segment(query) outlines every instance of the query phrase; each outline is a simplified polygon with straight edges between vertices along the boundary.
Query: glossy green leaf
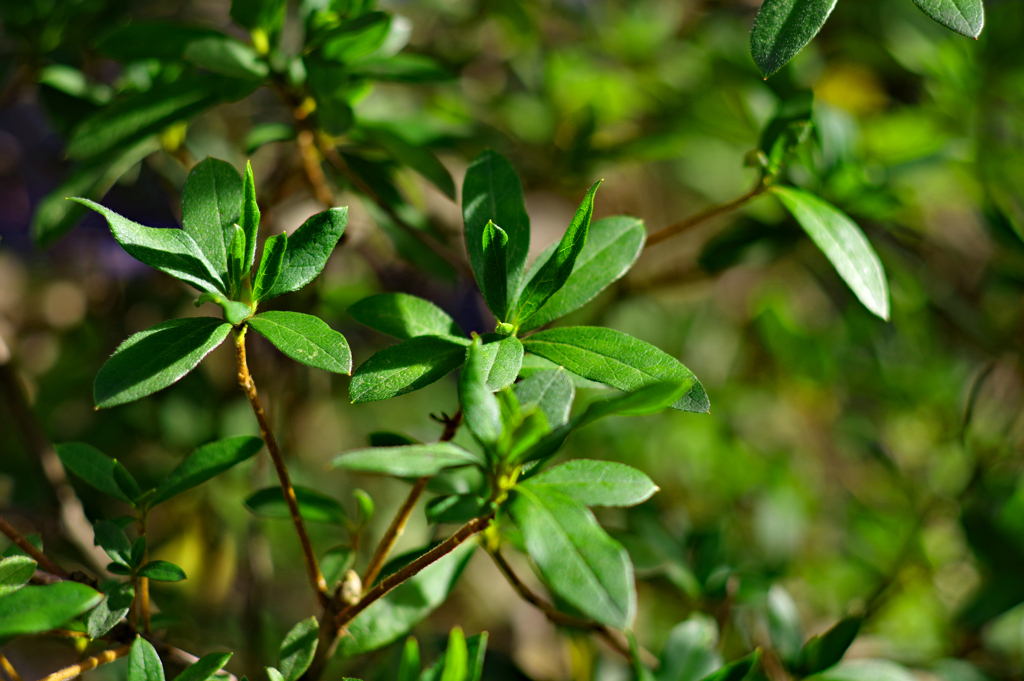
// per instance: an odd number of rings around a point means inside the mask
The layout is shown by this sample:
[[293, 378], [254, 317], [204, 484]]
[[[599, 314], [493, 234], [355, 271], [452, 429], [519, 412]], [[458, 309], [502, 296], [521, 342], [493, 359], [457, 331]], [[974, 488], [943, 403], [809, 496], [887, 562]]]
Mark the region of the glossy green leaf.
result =
[[918, 677], [903, 666], [891, 661], [883, 660], [865, 659], [845, 662], [819, 674], [807, 677], [807, 681], [915, 681]]
[[135, 592], [131, 583], [124, 583], [116, 586], [108, 591], [102, 601], [87, 614], [86, 621], [86, 627], [90, 638], [95, 640], [109, 632], [115, 626], [127, 615], [134, 600]]
[[187, 579], [185, 572], [178, 566], [167, 561], [159, 560], [155, 560], [144, 565], [137, 571], [139, 576], [148, 578], [155, 581], [174, 582], [181, 581]]
[[285, 18], [287, 4], [286, 0], [232, 0], [230, 8], [230, 16], [237, 23], [243, 27], [251, 30], [260, 29], [272, 35], [280, 30]]
[[593, 203], [596, 192], [601, 183], [599, 180], [589, 190], [554, 252], [527, 280], [519, 296], [513, 316], [513, 323], [517, 325], [527, 324], [532, 316], [566, 283], [573, 270], [587, 240], [593, 211]]
[[188, 45], [197, 40], [225, 35], [215, 30], [163, 21], [133, 21], [127, 25], [118, 28], [105, 35], [96, 46], [100, 53], [122, 62], [126, 62], [153, 59], [164, 61], [173, 61], [182, 59]]
[[175, 81], [126, 98], [103, 108], [79, 124], [68, 139], [67, 154], [71, 159], [84, 160], [126, 145], [133, 144], [145, 138], [158, 133], [178, 121], [186, 120], [223, 101], [239, 99], [249, 94], [258, 84], [251, 81], [243, 81], [212, 74], [184, 75]]
[[486, 380], [488, 388], [493, 391], [497, 391], [509, 386], [517, 379], [523, 361], [524, 349], [520, 340], [514, 336], [498, 336], [494, 334], [484, 334], [484, 344], [481, 350], [482, 363], [486, 370]]
[[321, 51], [325, 59], [346, 63], [367, 55], [377, 49], [387, 36], [391, 22], [391, 16], [383, 12], [371, 12], [344, 22], [337, 28], [326, 34], [321, 41]]
[[560, 368], [553, 370], [544, 370], [532, 374], [515, 385], [514, 392], [524, 412], [533, 405], [544, 414], [550, 427], [555, 428], [567, 424], [575, 394], [575, 389], [565, 370]]
[[211, 653], [204, 656], [184, 669], [175, 679], [175, 681], [207, 681], [212, 678], [226, 665], [233, 655], [233, 653], [227, 652], [225, 653]]
[[357, 526], [363, 527], [370, 521], [374, 514], [375, 510], [375, 505], [369, 494], [360, 489], [353, 490], [353, 496], [357, 503], [357, 507], [359, 512], [358, 517]]
[[72, 198], [76, 201], [96, 211], [105, 217], [115, 238], [128, 254], [140, 261], [191, 285], [203, 292], [227, 292], [225, 283], [213, 267], [194, 240], [184, 230], [172, 228], [150, 228], [127, 219], [101, 205], [87, 199]]
[[228, 272], [226, 282], [232, 296], [237, 297], [242, 288], [242, 281], [244, 277], [245, 233], [238, 224], [232, 226], [232, 238], [227, 250]]
[[303, 364], [335, 373], [347, 374], [351, 372], [351, 353], [347, 342], [342, 334], [334, 330], [318, 317], [291, 311], [269, 311], [251, 318], [248, 323], [252, 328], [266, 338], [287, 356]]
[[6, 640], [18, 635], [38, 633], [60, 627], [73, 619], [95, 607], [103, 598], [102, 594], [83, 584], [70, 581], [64, 581], [59, 583], [43, 586], [27, 585], [0, 598], [0, 640]]
[[604, 532], [588, 508], [557, 492], [546, 490], [542, 493], [523, 485], [514, 488], [508, 511], [521, 533], [528, 552], [547, 583], [557, 595], [595, 621], [621, 629], [631, 628], [636, 612], [636, 597], [632, 565], [624, 548]]
[[106, 408], [133, 401], [149, 395], [173, 384], [195, 368], [206, 355], [223, 342], [231, 330], [231, 324], [214, 318], [196, 317], [169, 320], [134, 335], [124, 342], [98, 372], [94, 384], [94, 397], [97, 408]]
[[146, 555], [147, 547], [147, 541], [145, 536], [140, 536], [132, 543], [129, 564], [132, 568], [136, 568], [142, 565]]
[[424, 512], [429, 523], [442, 523], [463, 524], [476, 517], [482, 515], [487, 505], [487, 500], [475, 494], [465, 494], [436, 497], [427, 502]]
[[131, 544], [124, 531], [120, 526], [108, 520], [100, 520], [94, 526], [95, 544], [101, 547], [111, 559], [125, 566], [131, 567]]
[[508, 306], [508, 297], [507, 252], [508, 236], [505, 231], [489, 220], [483, 231], [483, 280], [480, 287], [486, 303], [498, 321], [503, 321], [507, 318]]
[[225, 322], [226, 321], [236, 327], [252, 315], [252, 309], [244, 303], [228, 299], [223, 295], [219, 293], [204, 293], [195, 300], [194, 305], [198, 307], [206, 303], [212, 303], [222, 308]]
[[488, 638], [488, 632], [482, 632], [467, 638], [467, 674], [466, 681], [482, 681]]
[[253, 294], [253, 300], [257, 303], [267, 297], [274, 285], [283, 267], [284, 257], [287, 247], [287, 234], [282, 233], [271, 237], [265, 241], [259, 266], [254, 277], [252, 286]]
[[949, 29], [965, 36], [977, 39], [980, 35], [983, 29], [985, 21], [984, 8], [982, 0], [914, 0], [915, 4], [927, 15], [934, 20]]
[[151, 644], [141, 636], [136, 636], [129, 653], [128, 674], [128, 681], [165, 681], [164, 670], [158, 654]]
[[399, 339], [404, 340], [419, 336], [455, 336], [463, 339], [465, 334], [448, 314], [432, 303], [416, 296], [402, 293], [388, 293], [367, 297], [352, 305], [347, 311], [357, 321], [366, 326]]
[[766, 79], [776, 73], [809, 43], [817, 34], [828, 18], [836, 4], [836, 0], [764, 0], [755, 20], [751, 35], [750, 49], [754, 60]]
[[0, 560], [0, 597], [18, 590], [26, 584], [34, 575], [36, 567], [36, 561], [26, 556], [10, 556]]
[[523, 343], [527, 352], [540, 356], [585, 378], [627, 391], [632, 391], [655, 382], [692, 380], [693, 384], [689, 391], [672, 406], [683, 411], [706, 413], [710, 411], [710, 404], [704, 388], [691, 371], [676, 359], [649, 344], [623, 333], [602, 327], [564, 327], [542, 331], [525, 338]]
[[288, 123], [278, 122], [256, 124], [244, 138], [243, 145], [247, 154], [251, 154], [264, 145], [276, 142], [282, 142], [294, 140], [297, 134], [294, 127]]
[[183, 460], [169, 475], [162, 480], [148, 504], [152, 507], [205, 482], [240, 463], [249, 459], [258, 453], [262, 448], [264, 443], [259, 437], [247, 436], [238, 436], [220, 440], [200, 447]]
[[851, 616], [843, 619], [823, 634], [814, 636], [806, 642], [800, 652], [797, 668], [803, 675], [810, 675], [824, 670], [837, 664], [843, 657], [858, 635], [862, 622], [862, 618]]
[[185, 59], [202, 68], [221, 75], [234, 78], [261, 81], [269, 74], [269, 66], [252, 47], [230, 37], [212, 36], [195, 40], [188, 45], [184, 53]]
[[546, 470], [523, 483], [543, 496], [552, 489], [586, 506], [628, 507], [642, 503], [651, 497], [659, 489], [647, 475], [632, 467], [617, 462], [580, 459], [569, 461]]
[[354, 450], [337, 455], [331, 461], [331, 467], [353, 471], [380, 474], [403, 478], [415, 478], [434, 475], [448, 468], [470, 465], [482, 465], [482, 461], [477, 455], [450, 442], [438, 442], [433, 443], [392, 447], [378, 447]]
[[108, 495], [131, 505], [132, 501], [117, 483], [113, 475], [116, 462], [113, 458], [107, 456], [94, 447], [84, 443], [73, 442], [54, 445], [59, 457], [65, 468], [94, 488]]
[[396, 161], [411, 168], [426, 179], [449, 198], [455, 200], [456, 196], [454, 180], [447, 169], [428, 147], [418, 144], [413, 144], [389, 129], [379, 126], [361, 126], [361, 130], [368, 139], [385, 150]]
[[572, 420], [571, 424], [573, 428], [583, 427], [601, 418], [612, 415], [631, 416], [638, 416], [656, 413], [675, 405], [683, 394], [689, 391], [692, 384], [692, 378], [678, 381], [667, 381], [645, 385], [628, 394], [592, 402], [583, 413]]
[[285, 681], [284, 677], [276, 668], [272, 667], [267, 667], [266, 671], [269, 681]]
[[720, 669], [705, 677], [702, 681], [743, 681], [757, 665], [760, 659], [760, 650], [758, 649], [749, 655], [726, 665]]
[[797, 661], [803, 642], [803, 636], [800, 615], [795, 602], [787, 591], [779, 585], [774, 585], [769, 590], [767, 596], [767, 608], [769, 632], [773, 648], [778, 656], [787, 666], [792, 667]]
[[462, 409], [464, 422], [476, 439], [487, 446], [495, 444], [502, 433], [502, 423], [501, 412], [498, 401], [487, 385], [488, 372], [487, 358], [483, 353], [483, 345], [479, 337], [475, 337], [466, 354], [466, 359], [459, 380], [459, 403]]
[[656, 681], [698, 681], [722, 666], [722, 660], [717, 650], [718, 638], [718, 626], [711, 617], [698, 613], [673, 628], [670, 632], [661, 655], [661, 664], [655, 676]]
[[873, 313], [885, 320], [889, 319], [889, 291], [882, 263], [859, 227], [842, 212], [812, 194], [790, 187], [775, 186], [772, 190], [829, 260], [860, 301]]
[[450, 71], [428, 56], [409, 53], [401, 53], [385, 58], [376, 58], [371, 55], [349, 64], [348, 73], [353, 76], [388, 82], [415, 83], [430, 83], [451, 80], [454, 76]]
[[520, 180], [510, 163], [494, 151], [487, 150], [477, 157], [467, 170], [462, 189], [462, 205], [465, 228], [465, 239], [471, 265], [478, 283], [485, 282], [485, 269], [483, 249], [483, 234], [486, 224], [490, 221], [501, 226], [508, 236], [507, 257], [508, 292], [517, 291], [529, 248], [530, 236], [530, 222], [526, 212], [525, 201]]
[[135, 503], [141, 495], [142, 492], [136, 480], [126, 468], [119, 461], [115, 460], [112, 470], [112, 474], [115, 482], [124, 494]]
[[[445, 601], [472, 555], [477, 542], [469, 540], [444, 557], [433, 563], [370, 606], [347, 626], [350, 635], [340, 638], [338, 649], [343, 657], [354, 657], [387, 645], [405, 635]], [[397, 569], [394, 564], [404, 564], [412, 560], [414, 556], [403, 556], [384, 568], [384, 573], [389, 574]]]
[[386, 399], [417, 390], [438, 380], [462, 365], [469, 340], [460, 338], [435, 336], [418, 336], [379, 351], [363, 363], [353, 374], [350, 386], [350, 396], [354, 404]]
[[243, 276], [247, 276], [254, 262], [261, 213], [257, 201], [255, 183], [251, 163], [247, 162], [244, 181], [241, 211], [241, 219], [240, 226], [245, 236], [245, 248], [243, 260]]
[[[347, 522], [347, 514], [342, 506], [336, 499], [306, 487], [295, 486], [294, 489], [301, 516], [305, 520], [311, 522], [322, 522], [345, 526]], [[271, 518], [290, 519], [291, 515], [279, 485], [260, 489], [245, 500], [246, 507], [255, 514]]]
[[[626, 216], [615, 216], [602, 219], [592, 224], [583, 247], [567, 280], [528, 321], [519, 326], [524, 331], [545, 325], [581, 307], [627, 273], [642, 252], [646, 239], [646, 230], [642, 220]], [[553, 244], [541, 254], [528, 270], [526, 277], [528, 280], [554, 253], [557, 245]]]
[[279, 670], [286, 681], [297, 681], [308, 668], [312, 662], [318, 643], [319, 626], [316, 617], [310, 617], [296, 624], [287, 634], [280, 648], [279, 655]]
[[406, 641], [404, 645], [397, 678], [397, 681], [418, 681], [420, 673], [420, 654], [418, 642], [415, 637], [410, 636]]
[[271, 289], [262, 299], [268, 299], [284, 293], [298, 290], [310, 282], [319, 275], [345, 229], [348, 211], [347, 207], [330, 209], [312, 216], [297, 230], [289, 235], [280, 273]]
[[440, 681], [467, 681], [468, 673], [468, 652], [464, 632], [460, 627], [456, 627], [451, 630], [448, 640], [444, 658], [444, 663]]

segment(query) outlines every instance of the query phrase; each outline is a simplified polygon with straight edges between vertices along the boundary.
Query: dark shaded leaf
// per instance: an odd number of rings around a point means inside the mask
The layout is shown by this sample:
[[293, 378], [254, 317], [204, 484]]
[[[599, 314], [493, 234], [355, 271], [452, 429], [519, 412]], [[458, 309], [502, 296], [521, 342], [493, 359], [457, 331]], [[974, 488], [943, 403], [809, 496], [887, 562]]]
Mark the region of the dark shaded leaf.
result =
[[205, 482], [219, 474], [252, 457], [262, 449], [264, 443], [261, 438], [250, 436], [238, 436], [217, 441], [200, 447], [187, 457], [166, 477], [162, 480], [149, 504], [152, 507]]
[[123, 619], [128, 613], [135, 597], [135, 591], [130, 583], [123, 583], [109, 590], [103, 600], [93, 609], [89, 613], [86, 619], [87, 631], [91, 639], [97, 639], [107, 633]]
[[501, 322], [507, 318], [508, 304], [507, 247], [508, 235], [492, 221], [488, 221], [483, 232], [483, 256], [484, 260], [483, 277], [480, 288], [486, 303], [496, 318]]
[[493, 446], [502, 434], [502, 423], [501, 412], [498, 401], [487, 385], [488, 369], [486, 358], [483, 353], [483, 345], [479, 337], [475, 337], [466, 354], [466, 360], [459, 379], [459, 402], [463, 411], [463, 418], [466, 425], [477, 440], [487, 446]]
[[[339, 502], [333, 498], [305, 487], [295, 485], [294, 489], [301, 517], [308, 522], [324, 522], [346, 526], [347, 514]], [[280, 486], [273, 486], [257, 491], [245, 500], [246, 507], [255, 514], [271, 518], [284, 519], [292, 518]]]
[[230, 37], [212, 36], [193, 40], [187, 47], [184, 53], [185, 59], [200, 67], [221, 75], [235, 78], [261, 81], [269, 74], [269, 67], [252, 47]]
[[813, 637], [807, 641], [800, 652], [797, 668], [803, 675], [810, 675], [824, 670], [838, 663], [855, 640], [862, 624], [862, 618], [850, 616], [839, 621], [836, 625], [824, 633]]
[[418, 336], [380, 351], [367, 360], [354, 372], [350, 386], [350, 397], [354, 403], [359, 403], [386, 399], [417, 390], [438, 380], [463, 364], [468, 340], [460, 338], [435, 336]]
[[130, 504], [133, 502], [117, 483], [113, 476], [113, 472], [116, 462], [113, 458], [107, 456], [94, 447], [84, 443], [73, 442], [54, 445], [61, 461], [66, 468], [94, 488], [108, 495]]

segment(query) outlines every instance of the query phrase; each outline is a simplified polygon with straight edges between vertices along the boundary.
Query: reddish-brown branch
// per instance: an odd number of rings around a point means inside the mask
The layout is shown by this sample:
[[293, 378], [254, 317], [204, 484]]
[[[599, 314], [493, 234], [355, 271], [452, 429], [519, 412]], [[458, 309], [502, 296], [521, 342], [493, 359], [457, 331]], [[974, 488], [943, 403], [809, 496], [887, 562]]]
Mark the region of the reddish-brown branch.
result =
[[14, 528], [0, 516], [0, 530], [6, 535], [16, 544], [44, 570], [65, 579], [69, 579], [70, 575], [53, 561], [37, 549]]
[[694, 215], [672, 224], [655, 233], [650, 234], [646, 242], [645, 248], [649, 248], [668, 239], [685, 232], [707, 221], [719, 216], [737, 209], [766, 191], [767, 186], [763, 181], [759, 181], [752, 189], [745, 194], [725, 204], [712, 206]]

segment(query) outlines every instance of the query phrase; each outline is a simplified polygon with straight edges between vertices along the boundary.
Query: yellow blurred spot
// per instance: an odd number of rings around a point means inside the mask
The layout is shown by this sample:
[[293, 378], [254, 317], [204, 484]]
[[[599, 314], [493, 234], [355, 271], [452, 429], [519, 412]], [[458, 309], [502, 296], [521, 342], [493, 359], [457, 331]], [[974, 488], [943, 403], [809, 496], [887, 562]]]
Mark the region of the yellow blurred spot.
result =
[[251, 35], [253, 46], [260, 55], [265, 55], [269, 53], [269, 40], [266, 32], [262, 28], [257, 28], [252, 31]]
[[162, 132], [160, 136], [160, 142], [163, 149], [168, 153], [172, 153], [178, 150], [185, 141], [187, 126], [187, 122], [180, 122], [169, 127]]
[[881, 83], [873, 71], [863, 66], [854, 64], [830, 65], [814, 88], [816, 98], [843, 109], [857, 116], [861, 116], [877, 112], [887, 107], [888, 100]]

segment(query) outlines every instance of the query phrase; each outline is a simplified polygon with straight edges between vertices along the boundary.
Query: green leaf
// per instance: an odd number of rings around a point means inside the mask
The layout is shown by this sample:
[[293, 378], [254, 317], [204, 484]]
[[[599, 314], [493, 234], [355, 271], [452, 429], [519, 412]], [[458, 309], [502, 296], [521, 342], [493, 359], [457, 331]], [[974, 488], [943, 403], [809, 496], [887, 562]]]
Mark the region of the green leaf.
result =
[[256, 331], [265, 337], [287, 356], [303, 364], [335, 373], [350, 374], [352, 365], [350, 349], [346, 340], [342, 334], [334, 330], [318, 317], [291, 311], [269, 311], [251, 318], [248, 323]]
[[565, 370], [560, 368], [555, 370], [544, 370], [532, 374], [515, 385], [514, 392], [524, 412], [531, 407], [536, 407], [544, 414], [550, 427], [555, 428], [567, 424], [575, 394], [575, 389]]
[[[5, 558], [13, 556], [28, 556], [16, 543], [11, 543], [3, 552], [0, 556], [1, 557]], [[41, 535], [37, 533], [33, 533], [25, 536], [25, 539], [34, 547], [39, 551], [43, 551], [43, 544]]]
[[569, 461], [549, 469], [521, 484], [536, 490], [539, 495], [546, 495], [550, 489], [558, 492], [586, 506], [628, 507], [642, 503], [651, 497], [659, 489], [646, 474], [627, 465], [615, 462], [582, 459]]
[[800, 652], [797, 668], [802, 675], [810, 675], [824, 670], [838, 663], [855, 640], [862, 624], [862, 618], [851, 616], [839, 621], [836, 625], [821, 635], [814, 636], [806, 642]]
[[590, 424], [598, 419], [611, 415], [634, 416], [646, 415], [659, 412], [677, 403], [679, 399], [692, 386], [692, 380], [687, 379], [680, 381], [669, 381], [646, 385], [629, 394], [592, 402], [582, 414], [572, 420], [572, 428], [579, 428]]
[[419, 646], [416, 638], [411, 636], [406, 640], [403, 650], [398, 673], [397, 681], [418, 681], [420, 673], [420, 655]]
[[451, 631], [448, 641], [444, 659], [443, 671], [439, 681], [466, 681], [468, 674], [468, 653], [464, 631], [459, 627], [455, 627]]
[[[338, 649], [342, 657], [351, 658], [385, 646], [405, 635], [445, 601], [469, 560], [476, 546], [476, 541], [467, 541], [452, 552], [430, 565], [371, 605], [347, 626], [350, 635], [340, 638]], [[404, 556], [392, 562], [404, 565], [425, 550], [411, 556]], [[393, 564], [385, 567], [384, 573], [389, 574], [397, 569]]]
[[154, 647], [141, 636], [137, 636], [132, 644], [129, 655], [128, 676], [128, 681], [165, 681], [165, 676], [161, 661]]
[[245, 236], [245, 248], [243, 260], [244, 274], [248, 275], [254, 261], [260, 220], [261, 215], [256, 196], [255, 182], [251, 165], [247, 160], [243, 192], [243, 200], [241, 208], [241, 219], [240, 226]]
[[296, 624], [287, 634], [281, 646], [279, 654], [279, 670], [286, 681], [297, 681], [308, 668], [312, 662], [318, 643], [319, 626], [316, 617], [310, 617]]
[[606, 384], [624, 391], [632, 391], [655, 382], [692, 380], [693, 384], [689, 391], [672, 406], [683, 411], [706, 413], [710, 411], [710, 405], [704, 388], [691, 371], [674, 358], [649, 344], [623, 333], [602, 327], [565, 327], [541, 331], [523, 340], [526, 351], [551, 361], [584, 378]]
[[230, 300], [219, 293], [204, 293], [198, 297], [194, 303], [194, 307], [199, 307], [208, 302], [219, 306], [223, 311], [225, 321], [235, 326], [239, 325], [251, 316], [253, 311], [249, 306], [241, 302]]
[[593, 209], [594, 196], [602, 181], [598, 181], [592, 185], [554, 252], [533, 274], [528, 280], [519, 296], [515, 311], [512, 316], [516, 325], [525, 324], [566, 283], [587, 240]]
[[284, 21], [287, 4], [286, 0], [232, 0], [230, 8], [230, 17], [241, 26], [250, 30], [261, 29], [267, 33], [273, 34], [279, 31]]
[[807, 677], [806, 681], [915, 681], [918, 677], [901, 665], [890, 661], [884, 660], [865, 659], [846, 662], [821, 673]]
[[[345, 526], [347, 522], [347, 514], [341, 504], [333, 498], [306, 487], [295, 486], [294, 489], [301, 517], [308, 522], [322, 522]], [[292, 517], [279, 485], [257, 491], [245, 500], [244, 504], [254, 514], [276, 519], [288, 519]]]
[[384, 12], [371, 12], [345, 22], [339, 27], [329, 32], [320, 40], [321, 46], [320, 50], [324, 58], [336, 62], [346, 63], [367, 55], [377, 49], [388, 35], [392, 17]]
[[206, 158], [192, 168], [182, 190], [182, 230], [194, 240], [219, 275], [226, 281], [228, 269], [227, 264], [228, 250], [234, 234], [234, 225], [239, 221], [242, 196], [242, 179], [236, 169], [227, 162], [212, 158]]
[[524, 349], [520, 340], [514, 336], [497, 336], [497, 334], [485, 334], [483, 338], [484, 344], [481, 350], [482, 362], [486, 370], [486, 379], [488, 388], [493, 391], [498, 391], [512, 384], [518, 376], [524, 358]]
[[169, 475], [162, 480], [148, 506], [152, 507], [205, 482], [240, 463], [249, 459], [258, 453], [262, 448], [264, 443], [259, 437], [249, 436], [238, 436], [220, 440], [200, 447], [183, 460]]
[[507, 252], [508, 234], [489, 220], [483, 231], [483, 280], [481, 284], [481, 291], [490, 310], [499, 321], [506, 321], [508, 308], [508, 297]]
[[225, 35], [215, 30], [163, 21], [133, 21], [128, 25], [115, 29], [100, 40], [96, 47], [99, 52], [118, 61], [125, 62], [153, 59], [164, 61], [174, 61], [182, 59], [188, 45], [199, 39]]
[[462, 365], [469, 341], [461, 338], [428, 335], [415, 337], [379, 351], [363, 363], [353, 374], [350, 386], [350, 396], [354, 404], [386, 399], [420, 389], [438, 380]]
[[266, 671], [269, 681], [285, 681], [284, 676], [275, 668], [271, 667], [267, 667]]
[[782, 586], [774, 585], [769, 590], [767, 596], [767, 611], [770, 637], [774, 650], [786, 666], [791, 668], [797, 661], [803, 642], [803, 638], [800, 615], [796, 605], [789, 593]]
[[98, 605], [89, 612], [86, 618], [86, 627], [89, 637], [94, 640], [106, 634], [127, 615], [134, 600], [135, 592], [131, 583], [124, 583], [116, 586], [109, 591]]
[[388, 293], [371, 296], [363, 299], [351, 306], [347, 311], [355, 320], [368, 327], [402, 340], [420, 336], [455, 336], [463, 339], [465, 334], [448, 314], [432, 303], [416, 296], [402, 293]]
[[655, 677], [657, 681], [698, 681], [722, 666], [722, 660], [717, 650], [718, 638], [718, 626], [711, 617], [698, 613], [673, 628], [670, 632], [661, 656], [661, 665]]
[[261, 299], [265, 300], [282, 294], [300, 289], [319, 275], [345, 229], [348, 211], [347, 206], [327, 210], [311, 217], [297, 230], [289, 235], [280, 273], [269, 292]]
[[175, 582], [187, 579], [185, 572], [178, 566], [165, 560], [156, 560], [146, 564], [139, 569], [137, 575], [156, 581]]
[[781, 102], [775, 115], [763, 131], [758, 147], [766, 160], [765, 169], [770, 176], [778, 175], [801, 144], [807, 140], [813, 127], [814, 99], [813, 90], [798, 91]]
[[0, 560], [0, 598], [20, 589], [31, 579], [35, 572], [36, 561], [26, 556], [10, 556]]
[[371, 126], [363, 125], [359, 128], [368, 139], [385, 150], [394, 160], [413, 169], [430, 182], [450, 199], [455, 200], [456, 195], [454, 182], [448, 170], [426, 146], [418, 144], [412, 144], [394, 132], [378, 125]]
[[73, 442], [54, 445], [61, 461], [65, 467], [92, 487], [108, 495], [131, 505], [132, 501], [119, 486], [113, 476], [116, 461], [89, 444]]
[[743, 681], [757, 665], [760, 659], [760, 650], [758, 649], [749, 655], [726, 665], [720, 669], [705, 677], [702, 681]]
[[751, 35], [750, 47], [752, 56], [763, 76], [767, 78], [776, 73], [812, 40], [827, 20], [836, 4], [836, 0], [764, 0], [755, 20]]
[[525, 485], [514, 487], [508, 511], [523, 537], [524, 544], [546, 582], [557, 595], [595, 621], [624, 630], [630, 628], [636, 613], [636, 598], [632, 565], [624, 548], [604, 531], [587, 508], [558, 492], [547, 490], [541, 493]]
[[984, 8], [982, 0], [914, 0], [915, 4], [927, 15], [934, 20], [949, 29], [965, 36], [977, 39], [980, 35], [985, 24]]
[[233, 234], [227, 252], [228, 268], [227, 283], [232, 296], [237, 297], [242, 288], [242, 283], [245, 268], [243, 264], [245, 255], [245, 233], [239, 225], [233, 225]]
[[107, 408], [136, 400], [156, 392], [173, 384], [195, 368], [206, 355], [223, 342], [232, 328], [230, 324], [214, 318], [196, 317], [169, 320], [132, 336], [121, 345], [100, 369], [94, 383], [94, 397], [97, 408]]
[[111, 559], [127, 567], [131, 567], [131, 544], [124, 531], [120, 526], [108, 520], [100, 520], [94, 526], [95, 544], [103, 548]]
[[466, 360], [459, 379], [459, 402], [463, 412], [463, 418], [468, 428], [477, 440], [487, 446], [493, 446], [502, 434], [501, 410], [497, 399], [487, 385], [488, 371], [487, 358], [483, 353], [483, 346], [479, 337], [475, 337], [466, 354]]
[[331, 467], [354, 471], [386, 475], [403, 478], [415, 478], [435, 475], [445, 469], [469, 465], [483, 465], [482, 461], [477, 455], [450, 442], [438, 442], [433, 443], [392, 447], [375, 447], [344, 452], [334, 457], [331, 462]]
[[123, 576], [132, 576], [132, 569], [128, 566], [118, 562], [110, 562], [105, 569], [110, 573]]
[[[646, 239], [646, 230], [642, 220], [626, 216], [615, 216], [602, 219], [592, 224], [584, 245], [567, 280], [527, 322], [520, 324], [520, 329], [524, 331], [545, 325], [581, 307], [627, 273], [642, 252]], [[526, 275], [527, 280], [555, 253], [556, 244], [552, 244], [531, 266]]]
[[111, 150], [131, 144], [158, 133], [176, 122], [186, 120], [223, 101], [240, 99], [248, 95], [258, 84], [211, 74], [185, 75], [175, 81], [129, 97], [102, 108], [78, 125], [72, 133], [67, 146], [68, 157], [77, 160], [88, 159]]
[[217, 36], [211, 36], [193, 41], [187, 47], [184, 53], [184, 58], [198, 66], [218, 74], [234, 78], [261, 81], [269, 74], [269, 66], [252, 47], [232, 38]]
[[175, 679], [175, 681], [207, 681], [211, 678], [226, 665], [233, 655], [233, 653], [227, 652], [225, 653], [211, 653], [204, 656], [184, 669]]
[[417, 83], [431, 83], [451, 80], [454, 76], [450, 71], [428, 56], [409, 53], [400, 53], [387, 58], [378, 58], [370, 56], [356, 61], [349, 65], [348, 72], [352, 77], [359, 77], [388, 82]]
[[530, 222], [527, 214], [521, 182], [511, 164], [497, 153], [487, 149], [468, 168], [463, 184], [462, 204], [465, 227], [465, 239], [471, 265], [478, 283], [483, 287], [485, 272], [483, 248], [483, 234], [486, 224], [490, 221], [502, 226], [508, 237], [506, 250], [507, 256], [508, 292], [517, 291], [529, 249], [530, 235]]
[[482, 514], [487, 505], [487, 500], [475, 494], [466, 494], [462, 495], [452, 495], [441, 497], [436, 497], [427, 502], [424, 512], [429, 523], [443, 523], [462, 524]]
[[[355, 552], [350, 546], [344, 545], [331, 548], [321, 557], [320, 564], [321, 570], [329, 589], [333, 589], [344, 577], [346, 572], [354, 566], [356, 558]], [[283, 496], [279, 495], [279, 498], [283, 504]]]
[[134, 506], [137, 499], [141, 496], [142, 492], [137, 482], [127, 469], [119, 461], [115, 460], [112, 470], [112, 474], [115, 482], [124, 494], [131, 500]]
[[814, 195], [794, 188], [777, 186], [770, 190], [777, 196], [832, 264], [860, 301], [873, 313], [885, 320], [889, 319], [889, 291], [882, 264], [861, 229], [842, 212]]
[[204, 292], [216, 292], [227, 293], [225, 284], [196, 243], [185, 231], [173, 228], [150, 228], [131, 221], [88, 199], [74, 198], [70, 199], [97, 211], [105, 217], [115, 238], [126, 252], [134, 258], [156, 269], [164, 272]]
[[369, 494], [360, 489], [353, 490], [353, 496], [356, 500], [359, 513], [357, 524], [358, 527], [365, 527], [373, 516], [375, 511], [375, 505]]
[[57, 628], [93, 608], [102, 600], [103, 595], [86, 585], [70, 581], [64, 581], [59, 583], [43, 586], [28, 585], [14, 592], [0, 597], [0, 640], [7, 640], [21, 634], [34, 634]]
[[488, 640], [488, 632], [481, 632], [481, 633], [468, 637], [466, 641], [467, 645], [467, 673], [466, 681], [481, 681], [485, 659]]
[[291, 141], [296, 138], [297, 133], [294, 127], [288, 123], [278, 122], [256, 124], [244, 138], [243, 144], [246, 154], [251, 154], [264, 145], [275, 142]]
[[132, 544], [129, 563], [129, 566], [135, 569], [141, 566], [146, 554], [147, 548], [147, 541], [145, 536], [140, 536]]
[[269, 295], [283, 267], [284, 257], [287, 247], [287, 234], [283, 233], [270, 237], [265, 241], [259, 266], [255, 275], [253, 283], [253, 299], [256, 304]]

